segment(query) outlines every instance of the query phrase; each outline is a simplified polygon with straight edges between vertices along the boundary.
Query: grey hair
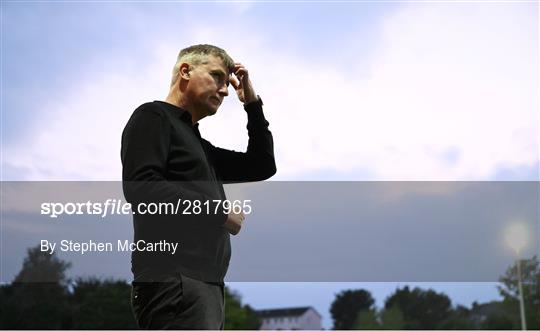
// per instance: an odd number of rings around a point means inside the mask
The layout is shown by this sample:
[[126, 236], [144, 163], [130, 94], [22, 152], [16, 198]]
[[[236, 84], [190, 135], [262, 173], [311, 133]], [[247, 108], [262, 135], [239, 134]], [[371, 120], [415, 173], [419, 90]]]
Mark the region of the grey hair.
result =
[[211, 45], [207, 44], [201, 44], [199, 45], [195, 45], [182, 49], [179, 53], [177, 60], [173, 69], [172, 74], [171, 86], [174, 85], [178, 78], [180, 67], [182, 63], [187, 63], [193, 66], [196, 66], [207, 63], [208, 56], [214, 56], [219, 58], [223, 61], [224, 65], [228, 68], [229, 72], [232, 72], [234, 68], [234, 62], [230, 56], [222, 49], [216, 46]]

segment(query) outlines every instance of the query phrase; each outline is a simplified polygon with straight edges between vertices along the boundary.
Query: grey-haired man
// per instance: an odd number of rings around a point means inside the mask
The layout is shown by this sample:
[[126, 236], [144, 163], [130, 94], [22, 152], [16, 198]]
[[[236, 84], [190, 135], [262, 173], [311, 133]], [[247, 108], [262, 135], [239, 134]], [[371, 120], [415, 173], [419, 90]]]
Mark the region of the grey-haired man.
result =
[[[137, 108], [126, 125], [122, 137], [123, 182], [126, 199], [134, 205], [151, 202], [199, 201], [212, 206], [226, 199], [222, 183], [266, 180], [276, 173], [272, 136], [262, 110], [262, 101], [255, 92], [250, 80], [248, 70], [240, 63], [234, 62], [224, 50], [212, 45], [195, 45], [182, 50], [174, 67], [169, 93], [165, 101], [156, 101], [144, 104]], [[220, 211], [203, 215], [143, 215], [134, 213], [134, 240], [179, 242], [177, 253], [134, 251], [132, 257], [132, 269], [134, 276], [132, 301], [134, 312], [140, 327], [150, 329], [224, 329], [224, 279], [230, 259], [230, 234], [236, 235], [240, 230], [245, 217], [243, 213], [225, 213], [219, 208], [207, 208]], [[247, 114], [247, 125], [249, 140], [246, 152], [237, 152], [216, 147], [201, 137], [198, 127], [199, 120], [216, 113], [228, 92], [229, 82], [233, 86]]]

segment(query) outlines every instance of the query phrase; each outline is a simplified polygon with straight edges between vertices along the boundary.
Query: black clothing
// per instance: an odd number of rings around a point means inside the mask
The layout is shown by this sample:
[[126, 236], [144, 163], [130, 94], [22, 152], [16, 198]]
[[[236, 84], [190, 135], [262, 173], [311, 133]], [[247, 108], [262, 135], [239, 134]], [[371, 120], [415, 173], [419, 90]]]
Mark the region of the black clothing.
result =
[[224, 285], [210, 284], [181, 275], [168, 277], [160, 282], [153, 282], [133, 283], [131, 300], [134, 314], [139, 328], [152, 330], [161, 329], [184, 330], [224, 330]]
[[216, 215], [212, 204], [211, 213], [206, 215], [162, 215], [136, 214], [135, 205], [144, 202], [169, 202], [176, 204], [178, 199], [203, 202], [226, 199], [222, 182], [240, 182], [264, 180], [272, 176], [276, 171], [273, 150], [273, 141], [259, 101], [244, 106], [247, 113], [249, 142], [245, 154], [216, 147], [201, 137], [197, 124], [193, 125], [190, 113], [169, 103], [156, 101], [144, 104], [137, 108], [126, 125], [122, 137], [123, 188], [126, 200], [134, 205], [134, 231], [135, 241], [157, 242], [161, 240], [178, 243], [178, 249], [174, 255], [169, 252], [148, 252], [135, 250], [132, 255], [132, 269], [136, 281], [158, 274], [182, 274], [195, 279], [207, 282], [223, 283], [230, 259], [230, 235], [223, 225], [228, 217], [221, 209]]

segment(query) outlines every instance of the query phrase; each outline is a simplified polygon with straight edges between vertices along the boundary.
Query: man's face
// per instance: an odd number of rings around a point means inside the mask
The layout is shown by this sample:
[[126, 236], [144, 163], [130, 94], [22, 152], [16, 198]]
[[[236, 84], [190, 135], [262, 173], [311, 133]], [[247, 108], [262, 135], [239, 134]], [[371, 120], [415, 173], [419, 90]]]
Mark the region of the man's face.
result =
[[206, 63], [196, 66], [189, 72], [190, 76], [188, 85], [189, 89], [188, 95], [191, 103], [196, 111], [200, 113], [202, 117], [212, 115], [216, 113], [223, 100], [228, 94], [229, 76], [229, 72], [221, 59], [214, 56], [208, 56]]

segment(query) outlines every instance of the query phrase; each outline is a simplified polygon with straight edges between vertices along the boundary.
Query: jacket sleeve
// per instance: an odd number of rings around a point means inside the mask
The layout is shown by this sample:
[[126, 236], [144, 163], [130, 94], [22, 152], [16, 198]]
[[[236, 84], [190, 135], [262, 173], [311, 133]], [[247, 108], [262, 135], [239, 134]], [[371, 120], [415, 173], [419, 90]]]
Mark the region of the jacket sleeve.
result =
[[223, 182], [244, 182], [259, 181], [267, 179], [273, 176], [276, 172], [276, 165], [274, 157], [273, 138], [271, 133], [268, 128], [269, 124], [264, 115], [261, 102], [254, 102], [244, 106], [248, 119], [247, 127], [249, 140], [246, 152], [237, 152], [213, 146], [210, 142], [203, 140], [210, 154], [219, 177]]
[[[127, 201], [133, 204], [144, 203], [166, 202], [176, 204], [179, 199], [192, 201], [197, 200], [204, 201], [212, 199], [205, 195], [183, 187], [181, 183], [168, 181], [166, 177], [168, 154], [170, 143], [171, 126], [166, 117], [158, 111], [144, 105], [136, 110], [128, 122], [122, 134], [121, 156], [123, 168], [122, 174], [124, 195]], [[221, 225], [227, 220], [225, 214], [210, 215], [211, 222]]]

